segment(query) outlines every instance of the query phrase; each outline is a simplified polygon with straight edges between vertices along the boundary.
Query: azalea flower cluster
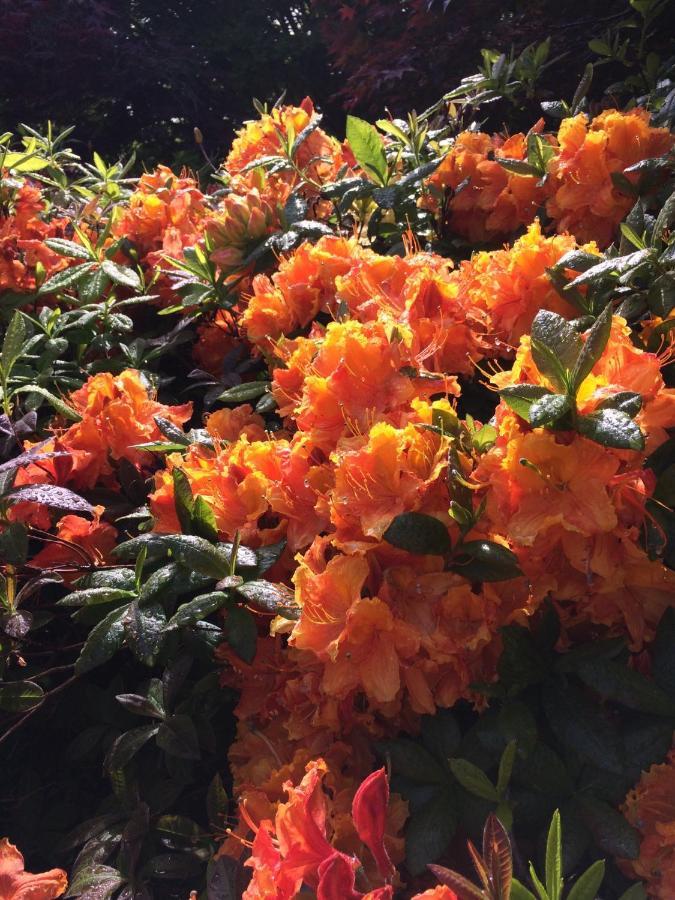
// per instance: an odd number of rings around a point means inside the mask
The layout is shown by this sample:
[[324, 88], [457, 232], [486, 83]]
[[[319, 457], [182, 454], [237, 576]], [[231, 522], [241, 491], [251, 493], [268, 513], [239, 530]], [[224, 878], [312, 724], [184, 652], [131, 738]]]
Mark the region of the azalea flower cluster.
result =
[[[180, 534], [185, 526], [176, 498], [177, 474], [209, 510], [219, 539], [255, 548], [279, 546], [279, 556], [265, 577], [289, 603], [272, 617], [258, 616], [257, 653], [248, 663], [224, 643], [217, 651], [223, 685], [237, 690], [237, 733], [229, 753], [239, 820], [223, 837], [221, 852], [243, 860], [252, 873], [245, 900], [288, 900], [309, 889], [321, 900], [387, 900], [401, 884], [407, 802], [390, 790], [375, 747], [377, 740], [419, 732], [421, 718], [464, 701], [484, 707], [483, 687], [496, 681], [505, 625], [529, 626], [549, 602], [561, 619], [560, 649], [599, 634], [625, 637], [634, 652], [650, 645], [659, 619], [675, 597], [675, 574], [645, 548], [656, 481], [648, 462], [675, 426], [675, 394], [661, 375], [667, 354], [648, 351], [621, 315], [612, 315], [608, 341], [577, 389], [573, 418], [560, 427], [535, 426], [506, 400], [508, 390], [523, 384], [555, 392], [557, 384], [536, 366], [531, 326], [542, 309], [573, 321], [582, 347], [590, 340], [588, 325], [554, 283], [550, 270], [571, 253], [599, 260], [633, 201], [611, 176], [636, 180], [629, 166], [671, 150], [673, 137], [640, 109], [564, 119], [556, 135], [543, 135], [543, 126], [506, 138], [470, 131], [460, 134], [420, 189], [419, 202], [452, 234], [478, 245], [510, 238], [499, 249], [481, 249], [457, 263], [408, 239], [404, 254], [380, 253], [343, 227], [279, 256], [272, 271], [257, 271], [252, 251], [287, 223], [288, 204], [298, 200], [308, 221], [327, 221], [334, 208], [323, 189], [338, 179], [364, 175], [351, 149], [320, 130], [311, 102], [267, 111], [240, 131], [220, 173], [223, 190], [206, 195], [191, 176], [161, 167], [145, 176], [112, 216], [109, 236], [145, 276], [145, 285], [168, 307], [177, 300], [176, 267], [196, 249], [231, 285], [236, 300], [200, 324], [193, 355], [200, 368], [218, 378], [227, 355], [242, 349], [269, 371], [262, 406], [244, 403], [205, 414], [206, 438], [160, 458], [145, 446], [166, 440], [161, 423], [181, 432], [192, 418], [192, 404], [163, 405], [148, 375], [132, 368], [94, 374], [67, 398], [72, 424], [56, 418], [38, 460], [24, 462], [14, 486], [49, 483], [79, 491], [120, 491], [125, 471], [152, 480], [149, 509], [155, 534]], [[47, 236], [74, 237], [69, 221], [51, 216], [39, 189], [22, 179], [0, 213], [0, 287], [26, 293], [72, 262], [43, 244]], [[123, 531], [99, 505], [92, 519], [27, 500], [12, 504], [8, 514], [46, 540], [30, 565], [57, 568], [68, 582], [83, 568], [109, 563]], [[655, 798], [672, 777], [671, 759], [647, 772], [625, 802], [625, 814], [644, 836], [639, 860], [624, 864], [649, 883], [654, 896], [668, 897], [675, 874], [672, 813], [662, 813]], [[595, 414], [617, 394], [638, 398], [634, 420], [645, 439], [641, 449], [616, 449], [579, 432], [576, 418]], [[496, 406], [479, 419], [465, 413], [465, 400], [478, 378], [493, 391]], [[433, 523], [439, 545], [401, 541], [396, 530], [405, 519]], [[484, 577], [469, 563], [480, 549], [510, 561], [507, 574]], [[537, 139], [546, 171], [526, 171], [533, 138]], [[457, 900], [450, 888], [437, 887], [417, 897]]]

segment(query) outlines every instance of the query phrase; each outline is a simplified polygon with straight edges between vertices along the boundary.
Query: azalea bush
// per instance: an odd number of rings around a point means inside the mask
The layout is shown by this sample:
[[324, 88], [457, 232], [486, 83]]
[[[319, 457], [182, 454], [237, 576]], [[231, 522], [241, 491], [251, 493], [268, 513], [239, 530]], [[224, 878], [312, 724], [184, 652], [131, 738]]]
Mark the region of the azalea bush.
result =
[[669, 898], [675, 891], [675, 668], [674, 478], [675, 172], [672, 88], [664, 78], [637, 102], [589, 114], [592, 65], [573, 96], [547, 103], [528, 131], [490, 133], [473, 117], [487, 100], [465, 84], [423, 113], [371, 122], [349, 115], [344, 142], [326, 132], [312, 102], [257, 108], [207, 182], [162, 165], [135, 178], [130, 162], [84, 161], [68, 148], [69, 133], [28, 129], [0, 137], [0, 400], [0, 476], [2, 807], [7, 839], [0, 846], [0, 890], [6, 897], [159, 898], [507, 898]]

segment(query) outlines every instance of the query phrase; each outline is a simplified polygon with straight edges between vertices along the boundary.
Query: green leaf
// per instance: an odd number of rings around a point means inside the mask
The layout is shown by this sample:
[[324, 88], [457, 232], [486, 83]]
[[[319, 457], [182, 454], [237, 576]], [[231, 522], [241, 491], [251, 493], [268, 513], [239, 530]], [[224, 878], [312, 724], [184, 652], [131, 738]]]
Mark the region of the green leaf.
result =
[[73, 512], [85, 513], [89, 515], [94, 515], [94, 509], [86, 500], [68, 489], [49, 483], [24, 484], [12, 489], [5, 497], [10, 503], [28, 501], [42, 504], [51, 508]]
[[511, 777], [515, 760], [517, 745], [516, 740], [510, 740], [504, 750], [500, 759], [496, 789], [499, 796], [503, 796], [509, 784]]
[[10, 713], [23, 712], [40, 704], [44, 696], [44, 691], [37, 683], [27, 680], [8, 682], [0, 682], [0, 709]]
[[124, 618], [126, 614], [126, 607], [121, 607], [112, 611], [91, 630], [76, 662], [75, 669], [75, 674], [83, 674], [111, 659], [122, 645], [124, 638]]
[[550, 424], [565, 415], [571, 409], [571, 400], [569, 396], [565, 394], [549, 394], [534, 402], [531, 406], [529, 412], [529, 420], [533, 427], [538, 427]]
[[578, 334], [566, 319], [556, 313], [546, 310], [539, 310], [532, 324], [531, 333], [532, 357], [540, 372], [550, 379], [559, 389], [567, 390], [568, 372], [574, 367], [582, 347]]
[[395, 517], [383, 535], [384, 539], [394, 546], [416, 554], [444, 555], [451, 551], [451, 541], [446, 526], [439, 520], [432, 516], [415, 512], [408, 512]]
[[597, 318], [587, 336], [572, 372], [571, 387], [575, 394], [584, 380], [590, 373], [593, 367], [602, 355], [609, 339], [612, 322], [612, 307], [610, 302]]
[[[594, 68], [592, 63], [587, 63], [580, 82], [575, 91], [570, 110], [572, 116], [578, 112], [582, 102], [587, 94], [593, 80]], [[595, 49], [590, 46], [591, 41], [589, 45], [590, 49]]]
[[213, 511], [205, 499], [198, 494], [194, 499], [191, 520], [191, 529], [193, 533], [209, 541], [216, 541], [218, 537], [218, 530], [215, 515]]
[[641, 840], [640, 835], [616, 809], [604, 801], [587, 795], [579, 795], [576, 800], [583, 820], [591, 832], [596, 843], [602, 852], [612, 856], [627, 859], [633, 859], [638, 858]]
[[234, 652], [247, 663], [251, 664], [255, 658], [257, 646], [257, 626], [254, 616], [247, 610], [238, 606], [234, 606], [228, 612], [225, 627], [226, 640]]
[[675, 219], [675, 192], [673, 192], [665, 202], [656, 219], [652, 233], [652, 244], [657, 240], [661, 239], [663, 231], [667, 228], [669, 228]]
[[651, 256], [652, 251], [646, 249], [633, 252], [623, 256], [605, 259], [590, 268], [570, 282], [569, 288], [575, 288], [585, 285], [601, 285], [603, 281], [609, 277], [615, 278], [637, 267]]
[[300, 609], [295, 602], [293, 591], [283, 585], [278, 585], [265, 580], [254, 580], [240, 585], [236, 588], [237, 592], [246, 598], [247, 603], [263, 613], [283, 616], [289, 619], [298, 619], [300, 615]]
[[194, 597], [196, 598], [179, 606], [176, 612], [165, 626], [165, 631], [172, 631], [192, 624], [206, 617], [212, 613], [220, 609], [227, 603], [228, 595], [220, 590]]
[[229, 806], [229, 800], [227, 792], [224, 787], [220, 773], [216, 773], [209, 786], [207, 793], [206, 801], [208, 820], [211, 825], [218, 828], [222, 828], [224, 819], [227, 815]]
[[74, 591], [58, 601], [55, 605], [69, 607], [92, 606], [98, 604], [127, 599], [129, 600], [134, 599], [136, 595], [134, 591], [127, 590], [109, 587], [98, 587]]
[[530, 422], [530, 410], [533, 404], [547, 397], [557, 396], [542, 386], [531, 384], [523, 383], [506, 387], [499, 391], [500, 397], [522, 418], [526, 421]]
[[269, 390], [270, 382], [266, 381], [254, 381], [250, 382], [245, 382], [228, 389], [219, 395], [217, 399], [227, 403], [242, 403], [259, 397], [264, 394]]
[[183, 759], [200, 759], [200, 753], [198, 736], [194, 724], [187, 714], [178, 714], [167, 718], [159, 727], [157, 735], [157, 746], [168, 754]]
[[642, 399], [641, 395], [635, 392], [627, 391], [622, 391], [602, 401], [597, 408], [598, 410], [609, 409], [616, 409], [626, 414], [632, 418], [635, 417], [642, 407]]
[[359, 118], [349, 115], [346, 124], [346, 137], [357, 161], [363, 170], [380, 185], [386, 184], [388, 173], [388, 168], [382, 139], [373, 125]]
[[149, 725], [138, 727], [122, 734], [114, 741], [105, 758], [104, 769], [107, 773], [124, 768], [136, 754], [150, 739], [156, 735], [159, 729], [159, 725]]
[[109, 277], [111, 281], [121, 286], [134, 290], [141, 290], [141, 281], [137, 272], [128, 267], [119, 265], [111, 260], [107, 259], [102, 262], [101, 267], [102, 271]]
[[536, 900], [535, 895], [530, 892], [522, 883], [513, 877], [511, 889], [510, 900]]
[[14, 393], [18, 394], [25, 393], [31, 393], [38, 394], [47, 399], [55, 411], [70, 421], [79, 422], [83, 419], [79, 413], [60, 398], [42, 386], [35, 384], [23, 385], [15, 389]]
[[68, 268], [57, 273], [43, 283], [37, 292], [41, 296], [47, 294], [61, 292], [75, 285], [86, 275], [93, 270], [96, 264], [92, 262], [86, 262]]
[[506, 170], [514, 174], [524, 176], [532, 176], [539, 177], [542, 173], [538, 167], [528, 162], [500, 156], [496, 156], [495, 161]]
[[150, 553], [155, 549], [172, 552], [177, 560], [189, 569], [203, 575], [219, 579], [229, 574], [229, 565], [230, 559], [226, 552], [215, 547], [205, 539], [192, 535], [162, 535], [154, 533], [133, 538], [121, 544], [114, 550], [114, 554], [124, 559], [135, 559], [142, 546], [147, 545]]
[[547, 838], [546, 849], [545, 870], [546, 890], [550, 900], [560, 900], [563, 885], [562, 872], [562, 841], [560, 815], [559, 810], [555, 810], [550, 825]]
[[578, 416], [577, 421], [577, 430], [586, 437], [607, 447], [618, 449], [643, 450], [645, 446], [645, 439], [641, 430], [628, 414], [619, 410], [609, 409], [602, 409], [588, 415]]
[[118, 870], [109, 866], [97, 862], [89, 863], [77, 872], [69, 886], [67, 897], [81, 897], [85, 900], [109, 900], [118, 888], [125, 884], [126, 880]]
[[637, 882], [629, 887], [627, 890], [623, 892], [619, 900], [648, 900], [648, 896], [642, 882]]
[[453, 560], [452, 569], [471, 581], [490, 582], [508, 580], [522, 575], [517, 559], [512, 551], [500, 544], [490, 541], [470, 541], [461, 545], [461, 551]]
[[600, 695], [629, 708], [659, 716], [675, 716], [675, 699], [671, 699], [666, 692], [644, 676], [623, 664], [610, 659], [600, 659], [586, 661], [577, 668], [578, 675], [585, 683]]
[[191, 533], [192, 529], [192, 520], [194, 504], [191, 486], [186, 474], [176, 466], [172, 471], [172, 475], [174, 491], [174, 505], [181, 529], [185, 533]]
[[470, 793], [481, 798], [495, 803], [499, 801], [499, 794], [496, 788], [482, 770], [468, 760], [457, 758], [449, 758], [449, 764], [450, 768], [457, 781]]
[[133, 601], [129, 606], [124, 621], [124, 625], [127, 645], [137, 659], [146, 665], [153, 666], [163, 641], [166, 616], [163, 607], [158, 603], [140, 606], [138, 601]]
[[45, 245], [55, 252], [66, 257], [83, 259], [87, 260], [91, 258], [90, 252], [83, 246], [73, 241], [57, 238], [44, 240]]
[[597, 860], [579, 876], [567, 896], [567, 900], [595, 900], [603, 880], [605, 872], [605, 865], [604, 860]]
[[6, 331], [0, 356], [0, 366], [6, 378], [8, 377], [15, 363], [21, 356], [26, 338], [26, 327], [24, 317], [19, 311], [15, 311]]
[[82, 302], [86, 304], [90, 304], [96, 302], [104, 292], [110, 283], [109, 279], [105, 272], [100, 267], [96, 267], [90, 274], [88, 274], [78, 282], [78, 294]]
[[195, 821], [185, 816], [170, 814], [158, 817], [155, 827], [160, 834], [169, 836], [174, 841], [177, 839], [181, 842], [188, 845], [193, 845], [197, 843], [203, 835], [202, 829]]
[[446, 789], [441, 789], [432, 800], [412, 815], [405, 832], [406, 860], [407, 867], [413, 875], [421, 874], [428, 864], [439, 858], [447, 848], [455, 832], [457, 823], [457, 815], [453, 795]]

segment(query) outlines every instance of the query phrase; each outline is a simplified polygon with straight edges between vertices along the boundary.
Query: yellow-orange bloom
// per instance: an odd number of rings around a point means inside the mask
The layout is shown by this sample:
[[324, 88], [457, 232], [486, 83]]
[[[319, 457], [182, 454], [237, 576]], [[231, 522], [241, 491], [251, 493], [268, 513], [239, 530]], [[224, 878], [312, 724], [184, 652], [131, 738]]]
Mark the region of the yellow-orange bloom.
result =
[[673, 138], [668, 129], [649, 127], [650, 114], [645, 109], [635, 108], [626, 112], [613, 109], [606, 110], [589, 122], [584, 113], [563, 120], [558, 131], [559, 152], [549, 163], [547, 212], [555, 221], [558, 232], [571, 232], [579, 242], [596, 241], [600, 247], [605, 247], [613, 240], [617, 226], [635, 202], [631, 196], [620, 192], [612, 180], [613, 175], [642, 160], [667, 153], [673, 145]]

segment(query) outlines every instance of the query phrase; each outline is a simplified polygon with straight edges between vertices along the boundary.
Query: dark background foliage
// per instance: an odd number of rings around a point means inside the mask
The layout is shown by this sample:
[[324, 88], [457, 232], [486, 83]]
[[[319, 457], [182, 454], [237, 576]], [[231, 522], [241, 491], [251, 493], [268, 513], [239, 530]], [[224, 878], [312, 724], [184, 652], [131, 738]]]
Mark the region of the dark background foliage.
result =
[[[222, 157], [237, 125], [251, 114], [251, 96], [272, 103], [284, 89], [289, 101], [298, 102], [308, 92], [326, 113], [328, 126], [341, 133], [346, 108], [366, 117], [381, 114], [386, 106], [395, 114], [427, 106], [462, 77], [477, 70], [481, 48], [520, 49], [551, 35], [551, 58], [563, 56], [540, 80], [540, 97], [570, 97], [591, 54], [587, 41], [627, 15], [628, 3], [609, 4], [601, 0], [367, 0], [121, 0], [0, 0], [0, 129], [14, 130], [20, 121], [39, 128], [50, 118], [60, 127], [77, 124], [75, 149], [85, 155], [93, 147], [108, 158], [135, 147], [147, 166], [160, 160], [174, 164], [198, 162], [192, 128], [200, 126], [212, 158]], [[535, 102], [522, 104], [517, 122], [512, 108], [490, 107], [490, 127], [499, 128], [507, 118], [511, 127], [529, 126], [539, 112]], [[625, 75], [619, 63], [598, 69], [594, 91]], [[662, 16], [660, 33], [667, 41], [672, 11]]]

